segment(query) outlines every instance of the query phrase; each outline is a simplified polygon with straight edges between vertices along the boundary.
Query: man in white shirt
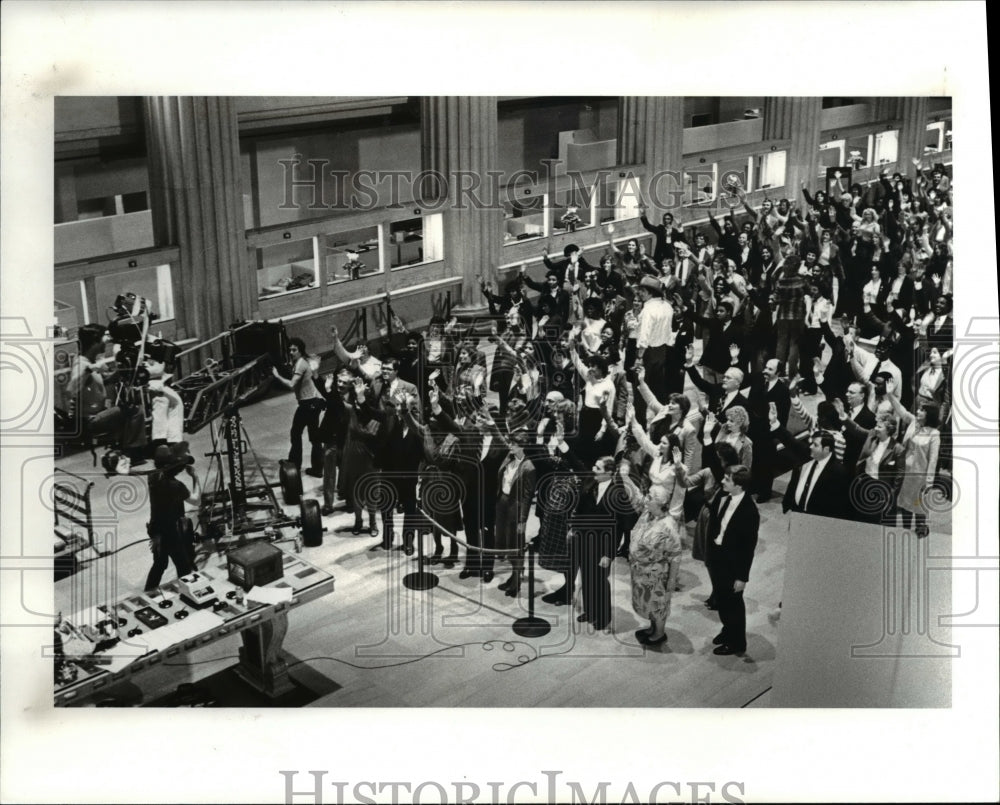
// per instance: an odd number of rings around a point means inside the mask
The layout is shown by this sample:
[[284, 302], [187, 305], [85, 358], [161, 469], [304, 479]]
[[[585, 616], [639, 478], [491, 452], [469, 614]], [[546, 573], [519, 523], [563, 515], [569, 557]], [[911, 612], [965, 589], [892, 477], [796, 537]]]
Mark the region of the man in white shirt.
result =
[[669, 393], [668, 384], [669, 372], [673, 359], [674, 332], [672, 328], [673, 308], [664, 298], [663, 285], [658, 279], [646, 276], [641, 279], [638, 291], [639, 296], [643, 301], [643, 308], [639, 315], [636, 356], [636, 366], [641, 361], [646, 373], [646, 383], [659, 401], [665, 402]]

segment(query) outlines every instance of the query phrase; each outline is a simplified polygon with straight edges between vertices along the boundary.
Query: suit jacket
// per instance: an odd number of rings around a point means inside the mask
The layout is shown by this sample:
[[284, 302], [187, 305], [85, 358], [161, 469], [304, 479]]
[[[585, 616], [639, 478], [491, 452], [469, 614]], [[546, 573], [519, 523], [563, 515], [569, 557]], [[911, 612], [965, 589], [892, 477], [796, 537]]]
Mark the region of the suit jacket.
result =
[[604, 556], [614, 558], [617, 542], [617, 525], [619, 513], [613, 502], [618, 498], [612, 491], [615, 485], [614, 478], [608, 485], [602, 498], [597, 499], [598, 481], [592, 475], [582, 483], [579, 503], [571, 516], [571, 523], [580, 541], [580, 548], [585, 556], [594, 562]]
[[[905, 467], [905, 448], [898, 443], [891, 440], [883, 454], [878, 466], [879, 480], [890, 484], [896, 493], [901, 486]], [[867, 460], [874, 450], [876, 439], [871, 434], [863, 447], [856, 465], [856, 470], [858, 474], [864, 473]]]
[[724, 328], [723, 323], [714, 318], [704, 317], [692, 313], [691, 318], [708, 329], [708, 334], [704, 343], [704, 347], [700, 363], [720, 373], [725, 371], [730, 365], [730, 357], [729, 348], [731, 344], [735, 344], [742, 349], [745, 341], [745, 332], [741, 321], [736, 317]]
[[764, 423], [768, 423], [769, 413], [769, 404], [773, 402], [776, 406], [778, 421], [782, 427], [787, 427], [791, 406], [790, 394], [787, 386], [782, 380], [778, 380], [771, 389], [768, 389], [763, 374], [753, 372], [750, 376], [750, 384], [747, 396], [750, 406], [748, 412], [751, 417], [759, 419]]
[[820, 328], [823, 338], [831, 349], [831, 356], [824, 370], [824, 378], [820, 386], [827, 398], [842, 397], [850, 384], [855, 379], [853, 370], [846, 354], [846, 348], [842, 337], [835, 334], [830, 327], [829, 322], [822, 322]]
[[710, 507], [709, 532], [707, 563], [728, 566], [735, 578], [747, 582], [758, 538], [760, 519], [759, 511], [750, 494], [745, 492], [731, 518], [720, 545], [715, 545], [715, 539], [718, 535], [721, 527], [720, 511], [727, 496], [722, 493], [716, 496]]
[[[674, 268], [673, 275], [677, 278], [678, 284], [677, 288], [685, 299], [691, 299], [697, 291], [698, 285], [697, 281], [699, 266], [698, 262], [693, 257], [689, 256], [683, 260], [678, 260]], [[681, 278], [683, 273], [685, 275], [682, 283]]]
[[[395, 401], [390, 398], [388, 386], [381, 378], [377, 378], [372, 383], [372, 387], [371, 396], [374, 403], [382, 407], [390, 407], [395, 405]], [[418, 389], [414, 384], [397, 377], [397, 395], [407, 394], [419, 397]]]
[[388, 474], [399, 474], [394, 478], [389, 478], [391, 483], [416, 483], [419, 477], [419, 467], [424, 458], [424, 443], [421, 435], [415, 428], [409, 428], [404, 436], [404, 423], [394, 415], [387, 417], [383, 426], [384, 436], [382, 436], [376, 453], [376, 465]]
[[843, 518], [848, 504], [848, 474], [843, 465], [831, 456], [823, 470], [814, 476], [806, 507], [799, 506], [796, 500], [796, 493], [803, 472], [808, 473], [812, 465], [810, 461], [794, 469], [783, 500], [783, 512], [798, 511], [819, 516]]

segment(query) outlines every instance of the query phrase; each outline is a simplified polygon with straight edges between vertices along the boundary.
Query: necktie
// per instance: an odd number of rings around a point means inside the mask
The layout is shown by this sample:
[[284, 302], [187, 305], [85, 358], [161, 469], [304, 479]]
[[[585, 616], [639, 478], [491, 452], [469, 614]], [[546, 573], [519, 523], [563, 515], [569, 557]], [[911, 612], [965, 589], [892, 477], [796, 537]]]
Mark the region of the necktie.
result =
[[807, 501], [808, 501], [815, 472], [818, 465], [814, 460], [807, 476], [802, 496], [799, 502], [800, 509], [805, 510]]
[[728, 494], [724, 494], [722, 503], [719, 511], [717, 532], [716, 539], [716, 544], [721, 544], [722, 532], [722, 527], [725, 515], [731, 502], [732, 498]]
[[869, 379], [870, 382], [874, 382], [875, 377], [881, 370], [882, 365], [882, 361], [878, 361]]

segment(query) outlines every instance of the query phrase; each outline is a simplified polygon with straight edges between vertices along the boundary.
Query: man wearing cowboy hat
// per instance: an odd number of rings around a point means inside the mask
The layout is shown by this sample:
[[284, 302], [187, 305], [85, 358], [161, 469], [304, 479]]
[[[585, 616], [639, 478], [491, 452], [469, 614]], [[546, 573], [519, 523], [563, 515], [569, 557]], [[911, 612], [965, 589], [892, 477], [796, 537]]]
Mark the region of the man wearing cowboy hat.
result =
[[[158, 587], [169, 560], [173, 562], [179, 577], [194, 572], [193, 547], [187, 534], [185, 511], [185, 503], [200, 505], [202, 487], [200, 479], [193, 467], [194, 459], [190, 456], [188, 443], [183, 441], [172, 446], [160, 445], [154, 453], [155, 470], [149, 476], [150, 521], [147, 525], [153, 562], [144, 587], [146, 592]], [[190, 477], [190, 489], [178, 477], [183, 472]]]

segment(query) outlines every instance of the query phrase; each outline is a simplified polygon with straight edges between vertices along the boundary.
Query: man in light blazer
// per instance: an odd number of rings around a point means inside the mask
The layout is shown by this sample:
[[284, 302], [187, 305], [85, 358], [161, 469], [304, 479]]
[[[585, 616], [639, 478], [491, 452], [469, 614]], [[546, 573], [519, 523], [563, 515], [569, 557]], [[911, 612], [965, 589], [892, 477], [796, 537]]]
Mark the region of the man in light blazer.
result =
[[381, 363], [380, 376], [372, 381], [372, 399], [374, 404], [387, 411], [392, 411], [399, 405], [411, 397], [419, 398], [419, 392], [415, 385], [399, 377], [400, 360], [392, 358]]
[[713, 639], [715, 655], [742, 654], [746, 649], [746, 618], [743, 592], [747, 583], [758, 538], [760, 516], [757, 507], [749, 493], [751, 478], [750, 470], [744, 465], [736, 465], [728, 469], [722, 480], [722, 491], [712, 504], [708, 548], [706, 562], [712, 585], [712, 592], [722, 624], [722, 631]]

